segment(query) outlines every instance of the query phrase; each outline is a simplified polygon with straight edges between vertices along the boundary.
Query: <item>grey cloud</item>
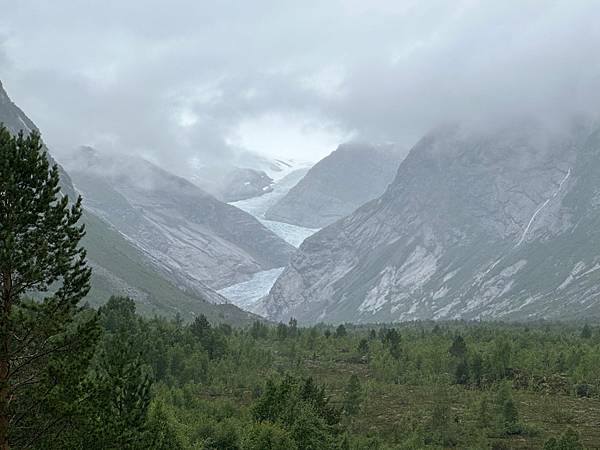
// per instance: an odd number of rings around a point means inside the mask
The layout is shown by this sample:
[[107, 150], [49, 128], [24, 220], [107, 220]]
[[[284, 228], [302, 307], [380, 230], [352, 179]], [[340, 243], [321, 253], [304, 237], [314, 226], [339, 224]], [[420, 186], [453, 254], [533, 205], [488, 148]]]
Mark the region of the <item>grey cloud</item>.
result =
[[[11, 3], [0, 19], [0, 36], [5, 36], [5, 59], [0, 51], [0, 74], [10, 94], [37, 122], [56, 151], [90, 143], [116, 151], [144, 153], [176, 169], [186, 166], [192, 156], [208, 161], [233, 157], [236, 151], [227, 142], [244, 120], [267, 113], [299, 113], [365, 139], [378, 141], [393, 140], [409, 145], [435, 125], [450, 121], [481, 121], [492, 124], [520, 115], [546, 116], [550, 119], [576, 113], [598, 113], [600, 88], [600, 3], [589, 1], [470, 2], [420, 1], [308, 1], [202, 2], [190, 1], [116, 1], [41, 0]], [[340, 80], [319, 80], [329, 71], [336, 73]]]

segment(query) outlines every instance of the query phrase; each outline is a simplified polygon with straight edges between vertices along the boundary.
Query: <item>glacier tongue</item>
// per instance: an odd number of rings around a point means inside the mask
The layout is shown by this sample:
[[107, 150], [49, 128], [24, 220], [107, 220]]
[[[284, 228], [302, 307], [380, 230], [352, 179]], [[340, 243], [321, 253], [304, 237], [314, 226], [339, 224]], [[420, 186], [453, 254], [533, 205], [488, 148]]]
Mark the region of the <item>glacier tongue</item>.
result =
[[305, 172], [304, 170], [299, 170], [276, 182], [273, 187], [273, 191], [261, 196], [231, 203], [230, 204], [254, 216], [267, 228], [295, 247], [299, 247], [304, 240], [319, 230], [265, 219], [265, 212], [280, 199], [285, 196], [298, 180]]
[[219, 291], [218, 292], [237, 306], [251, 312], [259, 312], [257, 309], [260, 300], [267, 295], [270, 289], [279, 275], [283, 272], [284, 268], [278, 268], [255, 273], [250, 280], [230, 286]]
[[[278, 181], [274, 184], [272, 192], [257, 197], [230, 203], [230, 204], [239, 208], [254, 216], [267, 228], [295, 247], [299, 247], [304, 240], [319, 230], [294, 225], [265, 219], [264, 215], [268, 208], [274, 204], [288, 192], [297, 180], [293, 173]], [[230, 286], [218, 292], [224, 296], [237, 306], [260, 315], [260, 300], [267, 295], [278, 277], [283, 272], [284, 267], [254, 273], [250, 280]]]

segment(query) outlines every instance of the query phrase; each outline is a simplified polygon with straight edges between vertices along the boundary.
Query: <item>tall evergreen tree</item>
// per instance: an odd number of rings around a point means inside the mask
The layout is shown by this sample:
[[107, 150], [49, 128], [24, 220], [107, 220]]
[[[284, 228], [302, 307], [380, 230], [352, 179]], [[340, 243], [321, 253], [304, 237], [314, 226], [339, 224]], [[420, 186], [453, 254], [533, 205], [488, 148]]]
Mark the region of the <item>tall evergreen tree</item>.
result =
[[356, 374], [352, 374], [344, 392], [343, 403], [343, 407], [344, 411], [347, 415], [352, 416], [359, 414], [362, 398], [362, 389], [361, 385], [360, 380]]
[[588, 339], [592, 337], [592, 331], [589, 325], [586, 323], [583, 328], [581, 332], [581, 338], [586, 339]]
[[342, 324], [341, 324], [336, 328], [335, 333], [335, 337], [338, 338], [342, 338], [346, 336], [347, 335], [347, 331], [345, 326]]
[[453, 356], [459, 358], [465, 358], [467, 351], [467, 347], [463, 337], [460, 335], [456, 335], [453, 340], [452, 344], [449, 349], [449, 353]]
[[60, 194], [59, 173], [57, 165], [50, 166], [39, 134], [36, 130], [26, 136], [21, 132], [15, 137], [0, 123], [0, 449], [5, 450], [12, 446], [34, 446], [43, 436], [60, 428], [58, 423], [67, 419], [68, 405], [76, 403], [79, 386], [91, 354], [91, 345], [97, 331], [94, 314], [85, 319], [78, 304], [89, 291], [91, 270], [86, 265], [86, 251], [78, 245], [84, 234], [84, 226], [78, 224], [82, 214], [81, 198], [70, 204], [68, 198]]

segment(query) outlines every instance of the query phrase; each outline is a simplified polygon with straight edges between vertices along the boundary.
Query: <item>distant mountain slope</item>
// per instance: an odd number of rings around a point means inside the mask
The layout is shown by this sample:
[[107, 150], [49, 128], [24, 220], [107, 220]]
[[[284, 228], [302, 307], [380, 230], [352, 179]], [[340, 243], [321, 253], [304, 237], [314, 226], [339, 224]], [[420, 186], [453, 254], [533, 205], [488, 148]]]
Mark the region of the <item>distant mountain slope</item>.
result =
[[402, 153], [392, 145], [376, 145], [355, 143], [343, 144], [335, 151], [312, 167], [303, 179], [265, 213], [265, 217], [270, 220], [279, 221], [310, 228], [322, 228], [351, 213], [361, 205], [381, 195], [393, 179], [402, 158]]
[[175, 284], [170, 274], [163, 273], [157, 261], [153, 260], [134, 246], [117, 231], [110, 228], [105, 222], [86, 211], [84, 218], [87, 229], [87, 234], [82, 243], [88, 251], [90, 265], [93, 270], [91, 292], [85, 300], [95, 306], [101, 305], [112, 295], [129, 296], [136, 301], [138, 311], [148, 316], [158, 315], [171, 316], [179, 313], [184, 320], [189, 320], [199, 314], [204, 314], [212, 321], [243, 325], [255, 321], [258, 317], [241, 310], [232, 304], [228, 304], [226, 299], [205, 286], [194, 291], [182, 288]]
[[205, 164], [192, 165], [184, 176], [202, 189], [224, 202], [236, 202], [259, 197], [272, 192], [275, 183], [280, 181], [292, 173], [307, 169], [312, 165], [306, 161], [273, 159], [248, 151], [237, 151], [233, 155], [229, 155], [223, 160], [217, 162], [213, 161]]
[[213, 166], [207, 166], [195, 170], [193, 175], [190, 180], [207, 192], [213, 195], [220, 200], [226, 202], [232, 202], [239, 201], [261, 196], [272, 191], [273, 180], [264, 171], [248, 168]]
[[96, 214], [110, 223], [140, 249], [150, 255], [183, 286], [194, 288], [196, 283], [218, 289], [246, 280], [254, 273], [286, 265], [294, 248], [266, 228], [248, 213], [219, 201], [190, 182], [167, 172], [141, 158], [110, 155], [103, 155], [96, 151], [86, 148], [77, 153], [73, 159], [64, 161], [77, 189], [81, 191], [88, 207]]
[[400, 166], [397, 176], [384, 195], [306, 240], [273, 287], [264, 305], [270, 318], [285, 319], [292, 315], [302, 321], [362, 322], [423, 319], [472, 318], [530, 319], [535, 318], [570, 319], [600, 317], [600, 129], [596, 126], [578, 125], [567, 133], [551, 133], [534, 126], [484, 133], [467, 132], [452, 128], [432, 133], [417, 144]]
[[[158, 314], [171, 316], [179, 312], [184, 320], [190, 320], [195, 314], [205, 313], [211, 320], [238, 324], [246, 324], [256, 320], [255, 316], [226, 303], [226, 299], [207, 287], [198, 284], [195, 290], [183, 289], [175, 276], [160, 270], [158, 262], [142, 252], [127, 240], [117, 231], [87, 209], [82, 220], [86, 223], [87, 233], [82, 243], [88, 251], [88, 261], [93, 270], [91, 291], [85, 300], [93, 305], [101, 305], [112, 295], [127, 295], [135, 299], [140, 312], [150, 315]], [[37, 128], [10, 99], [0, 83], [0, 122], [4, 123], [14, 134], [22, 129], [26, 132]], [[76, 194], [70, 178], [64, 170], [60, 167], [62, 190], [73, 199]]]

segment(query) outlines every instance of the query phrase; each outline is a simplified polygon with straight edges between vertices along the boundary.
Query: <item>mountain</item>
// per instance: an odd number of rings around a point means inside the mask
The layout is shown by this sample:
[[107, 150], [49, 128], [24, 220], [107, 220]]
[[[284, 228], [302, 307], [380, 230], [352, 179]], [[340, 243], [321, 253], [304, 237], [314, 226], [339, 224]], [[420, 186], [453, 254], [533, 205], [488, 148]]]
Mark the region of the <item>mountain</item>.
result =
[[224, 202], [237, 202], [259, 197], [272, 192], [275, 184], [293, 173], [308, 169], [312, 165], [308, 162], [291, 159], [272, 159], [250, 151], [240, 150], [218, 162], [213, 161], [206, 164], [197, 163], [192, 165], [183, 175], [202, 189]]
[[547, 131], [544, 127], [528, 124], [494, 132], [470, 131], [456, 127], [436, 131], [422, 139], [403, 161], [393, 182], [381, 197], [366, 204], [347, 217], [322, 230], [305, 241], [271, 290], [263, 305], [270, 318], [283, 320], [293, 316], [302, 321], [361, 322], [424, 319], [580, 319], [600, 316], [600, 127], [583, 124], [564, 126], [565, 131]]
[[220, 200], [226, 202], [235, 202], [261, 196], [272, 191], [273, 179], [267, 175], [264, 171], [248, 168], [244, 168], [225, 166], [206, 166], [195, 170], [190, 179], [194, 183]]
[[[135, 300], [140, 313], [152, 316], [157, 314], [172, 316], [177, 313], [188, 320], [195, 315], [203, 313], [212, 321], [240, 324], [247, 324], [257, 319], [255, 316], [227, 303], [226, 299], [208, 287], [198, 284], [195, 290], [183, 288], [175, 277], [159, 265], [160, 261], [141, 251], [119, 232], [86, 208], [83, 218], [87, 232], [82, 242], [88, 253], [88, 261], [93, 270], [91, 290], [85, 300], [95, 306], [102, 304], [112, 295], [127, 295]], [[10, 99], [0, 82], [0, 121], [14, 133], [23, 130], [27, 132], [38, 128]], [[72, 198], [76, 195], [71, 179], [65, 170], [60, 165], [62, 191]]]
[[275, 181], [279, 181], [293, 172], [300, 170], [311, 168], [312, 163], [304, 160], [289, 158], [275, 158], [264, 156], [255, 152], [246, 150], [241, 150], [236, 152], [233, 158], [229, 163], [235, 167], [241, 167], [250, 168], [257, 171], [265, 173], [268, 177]]
[[357, 143], [349, 143], [343, 145], [312, 167], [301, 181], [283, 198], [270, 208], [265, 215], [266, 219], [283, 222], [310, 228], [322, 228], [351, 213], [364, 203], [380, 196], [394, 177], [402, 158], [402, 154], [394, 145], [376, 145]]
[[135, 245], [153, 258], [182, 285], [193, 289], [197, 283], [218, 289], [247, 280], [254, 273], [286, 265], [294, 248], [266, 228], [256, 219], [246, 212], [218, 200], [187, 180], [174, 175], [139, 157], [103, 154], [90, 148], [83, 148], [72, 157], [64, 161], [76, 187], [82, 193], [88, 209], [109, 223]]

